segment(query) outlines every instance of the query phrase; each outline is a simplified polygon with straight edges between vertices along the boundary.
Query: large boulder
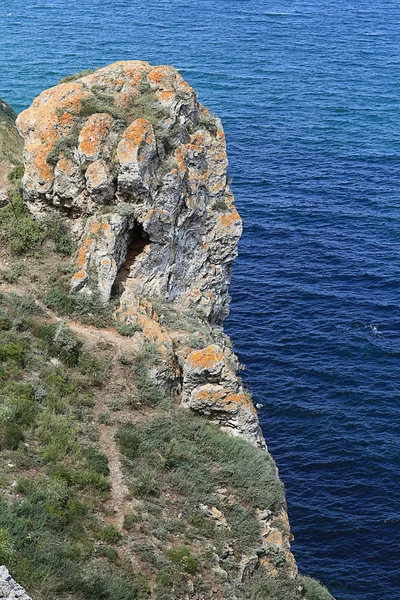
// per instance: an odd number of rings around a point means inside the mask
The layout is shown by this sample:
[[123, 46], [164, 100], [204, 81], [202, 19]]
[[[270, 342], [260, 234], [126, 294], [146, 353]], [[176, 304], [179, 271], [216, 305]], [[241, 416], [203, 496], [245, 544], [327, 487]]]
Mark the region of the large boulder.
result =
[[230, 274], [242, 228], [228, 183], [225, 138], [221, 122], [199, 103], [195, 92], [174, 68], [166, 66], [151, 67], [146, 61], [116, 62], [91, 74], [59, 85], [44, 92], [18, 117], [17, 125], [25, 141], [24, 196], [34, 215], [57, 209], [67, 216], [80, 242], [72, 285], [74, 293], [87, 293], [97, 288], [104, 301], [108, 301], [114, 284], [121, 279], [118, 274], [123, 269], [121, 306], [134, 305], [138, 297], [157, 298], [187, 306], [198, 305], [213, 323], [221, 323], [228, 313]]

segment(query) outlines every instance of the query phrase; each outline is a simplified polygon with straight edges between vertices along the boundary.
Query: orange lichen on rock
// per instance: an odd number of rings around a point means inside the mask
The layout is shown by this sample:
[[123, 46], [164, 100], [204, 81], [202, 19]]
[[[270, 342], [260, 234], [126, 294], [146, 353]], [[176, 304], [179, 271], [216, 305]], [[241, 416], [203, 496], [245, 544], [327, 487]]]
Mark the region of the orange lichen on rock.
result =
[[156, 95], [158, 99], [161, 103], [168, 103], [172, 101], [175, 97], [176, 95], [174, 91], [170, 90], [160, 90], [156, 92]]
[[222, 351], [218, 347], [214, 345], [207, 346], [207, 348], [192, 352], [188, 358], [188, 365], [194, 369], [196, 369], [200, 367], [204, 369], [209, 369], [217, 366], [224, 361], [224, 355]]
[[105, 142], [110, 132], [113, 120], [109, 114], [105, 113], [98, 113], [90, 116], [81, 130], [79, 138], [79, 148], [83, 155], [89, 160], [98, 157], [104, 148]]
[[75, 165], [73, 161], [65, 156], [66, 155], [62, 154], [58, 162], [57, 166], [58, 170], [63, 171], [66, 175], [70, 175], [74, 172], [75, 168]]
[[222, 387], [213, 385], [206, 385], [199, 388], [193, 392], [193, 400], [197, 402], [200, 401], [211, 404], [215, 411], [216, 405], [220, 405], [220, 409], [229, 412], [237, 412], [241, 407], [245, 407], [255, 411], [254, 406], [244, 392], [234, 393]]
[[77, 269], [83, 269], [86, 265], [89, 254], [92, 247], [95, 243], [94, 239], [90, 237], [87, 237], [79, 249], [76, 262]]
[[75, 273], [72, 279], [75, 282], [79, 281], [84, 280], [87, 275], [86, 271], [84, 269], [80, 269], [77, 273]]
[[134, 121], [131, 124], [124, 133], [121, 141], [118, 146], [117, 155], [121, 164], [126, 164], [131, 162], [133, 157], [137, 156], [142, 145], [146, 145], [155, 144], [155, 138], [153, 128], [150, 122], [143, 118], [139, 118]]
[[109, 172], [102, 161], [98, 160], [89, 165], [88, 169], [87, 167], [85, 177], [91, 187], [96, 188], [108, 181], [109, 177]]
[[232, 212], [227, 213], [223, 213], [219, 216], [219, 220], [223, 228], [228, 228], [233, 225], [235, 224], [241, 223], [241, 219], [239, 214], [236, 209], [234, 209], [230, 211]]
[[74, 116], [79, 114], [81, 99], [89, 94], [84, 89], [82, 85], [76, 82], [72, 82], [59, 85], [43, 92], [39, 97], [34, 100], [31, 107], [20, 114], [17, 120], [17, 127], [25, 139], [25, 153], [30, 157], [26, 164], [26, 174], [25, 178], [34, 188], [34, 180], [37, 179], [43, 191], [48, 191], [51, 185], [53, 177], [53, 168], [47, 161], [48, 154], [54, 146], [58, 138], [68, 135], [74, 122]]

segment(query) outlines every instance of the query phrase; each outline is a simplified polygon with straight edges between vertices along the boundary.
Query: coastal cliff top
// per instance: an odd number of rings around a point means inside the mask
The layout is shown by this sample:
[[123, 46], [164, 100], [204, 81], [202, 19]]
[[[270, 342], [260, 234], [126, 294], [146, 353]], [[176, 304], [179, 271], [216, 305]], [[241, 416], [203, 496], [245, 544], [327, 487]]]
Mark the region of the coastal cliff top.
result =
[[229, 283], [242, 227], [229, 184], [225, 139], [221, 122], [199, 103], [195, 92], [172, 67], [121, 61], [92, 73], [78, 74], [43, 92], [16, 121], [24, 142], [24, 175], [19, 167], [10, 173], [15, 186], [0, 214], [0, 274], [3, 292], [0, 298], [0, 373], [4, 389], [0, 394], [0, 458], [2, 506], [0, 513], [0, 559], [34, 600], [53, 598], [75, 600], [251, 600], [332, 600], [330, 595], [318, 582], [300, 576], [290, 548], [291, 537], [283, 485], [265, 443], [251, 397], [238, 374], [239, 362], [221, 325], [229, 310]]

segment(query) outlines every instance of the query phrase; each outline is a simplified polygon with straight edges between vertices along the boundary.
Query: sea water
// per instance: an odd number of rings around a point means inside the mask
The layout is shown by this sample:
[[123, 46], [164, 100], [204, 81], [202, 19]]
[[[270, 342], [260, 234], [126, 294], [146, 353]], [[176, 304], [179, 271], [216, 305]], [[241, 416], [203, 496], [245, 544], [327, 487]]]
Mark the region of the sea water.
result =
[[245, 380], [252, 390], [265, 435], [286, 486], [290, 519], [295, 538], [292, 546], [301, 571], [321, 579], [339, 600], [395, 600], [400, 598], [400, 529], [399, 506], [400, 460], [399, 402], [400, 314], [400, 3], [395, 0], [84, 0], [0, 0], [0, 95], [19, 111], [29, 105], [32, 98], [67, 74], [119, 60], [142, 59], [154, 64], [173, 64], [199, 93], [200, 99], [224, 120], [236, 203], [244, 221], [244, 233], [232, 278], [232, 312], [225, 326], [246, 368]]

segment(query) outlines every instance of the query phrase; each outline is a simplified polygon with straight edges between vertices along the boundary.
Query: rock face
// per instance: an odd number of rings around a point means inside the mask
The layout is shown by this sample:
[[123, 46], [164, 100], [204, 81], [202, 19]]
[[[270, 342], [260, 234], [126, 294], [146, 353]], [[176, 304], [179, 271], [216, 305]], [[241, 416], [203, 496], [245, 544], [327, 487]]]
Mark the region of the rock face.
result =
[[[35, 215], [55, 207], [76, 220], [75, 229], [82, 238], [71, 290], [82, 293], [96, 287], [104, 301], [108, 301], [120, 268], [124, 269], [122, 306], [139, 296], [158, 297], [188, 306], [199, 305], [215, 323], [221, 323], [228, 313], [228, 289], [232, 263], [237, 253], [237, 244], [241, 234], [241, 220], [235, 208], [227, 179], [227, 160], [224, 134], [220, 120], [213, 117], [198, 101], [194, 91], [172, 67], [152, 67], [146, 62], [133, 61], [116, 63], [75, 81], [61, 84], [44, 92], [18, 117], [17, 125], [25, 140], [25, 167], [24, 188], [25, 198]], [[81, 223], [89, 216], [85, 229]]]
[[23, 600], [31, 600], [31, 598], [26, 594], [24, 589], [18, 584], [14, 580], [11, 576], [5, 566], [0, 566], [0, 598], [6, 600], [12, 600], [16, 599]]
[[258, 423], [258, 418], [253, 403], [227, 362], [227, 357], [219, 346], [215, 344], [203, 349], [192, 351], [185, 362], [183, 372], [183, 384], [182, 405], [209, 417], [220, 425], [221, 429], [242, 437], [258, 445], [265, 446], [265, 442]]

